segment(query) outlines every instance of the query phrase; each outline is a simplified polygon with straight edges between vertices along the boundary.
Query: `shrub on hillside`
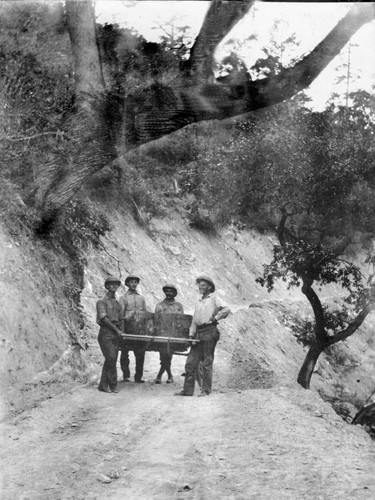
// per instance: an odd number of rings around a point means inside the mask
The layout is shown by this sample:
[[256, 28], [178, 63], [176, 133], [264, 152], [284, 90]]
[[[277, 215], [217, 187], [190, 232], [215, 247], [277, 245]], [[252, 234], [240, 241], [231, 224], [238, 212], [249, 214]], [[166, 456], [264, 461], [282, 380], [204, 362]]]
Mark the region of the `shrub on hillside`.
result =
[[87, 199], [80, 199], [70, 202], [67, 208], [60, 216], [57, 223], [54, 228], [51, 237], [51, 241], [60, 246], [70, 255], [83, 261], [85, 260], [85, 251], [91, 246], [97, 247], [100, 243], [100, 237], [112, 229], [110, 221], [106, 214]]

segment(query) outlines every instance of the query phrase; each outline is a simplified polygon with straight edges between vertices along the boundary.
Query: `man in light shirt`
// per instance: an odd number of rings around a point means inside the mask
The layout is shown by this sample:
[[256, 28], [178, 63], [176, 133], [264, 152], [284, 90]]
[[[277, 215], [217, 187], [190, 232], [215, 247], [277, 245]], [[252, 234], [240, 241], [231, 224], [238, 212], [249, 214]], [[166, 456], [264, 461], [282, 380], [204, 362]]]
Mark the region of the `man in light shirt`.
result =
[[193, 396], [196, 377], [196, 373], [200, 360], [202, 363], [202, 383], [200, 396], [206, 396], [210, 394], [212, 389], [212, 373], [215, 347], [220, 336], [217, 326], [218, 321], [227, 317], [231, 312], [226, 303], [215, 293], [215, 283], [207, 276], [200, 276], [196, 280], [202, 298], [196, 304], [188, 338], [199, 340], [199, 343], [193, 343], [185, 365], [185, 378], [184, 387], [182, 391], [175, 394], [181, 396]]
[[[125, 284], [128, 288], [127, 292], [119, 298], [119, 303], [122, 308], [123, 314], [123, 325], [126, 321], [134, 316], [136, 312], [146, 312], [146, 303], [144, 297], [137, 292], [137, 287], [140, 281], [139, 277], [131, 275], [125, 279]], [[140, 347], [134, 347], [133, 350], [136, 363], [134, 379], [135, 383], [144, 383], [144, 380], [142, 379], [144, 366], [145, 354], [144, 348]], [[123, 375], [123, 381], [128, 382], [130, 381], [130, 371], [129, 366], [130, 362], [129, 357], [129, 350], [126, 346], [126, 343], [122, 343], [121, 349], [120, 364]]]

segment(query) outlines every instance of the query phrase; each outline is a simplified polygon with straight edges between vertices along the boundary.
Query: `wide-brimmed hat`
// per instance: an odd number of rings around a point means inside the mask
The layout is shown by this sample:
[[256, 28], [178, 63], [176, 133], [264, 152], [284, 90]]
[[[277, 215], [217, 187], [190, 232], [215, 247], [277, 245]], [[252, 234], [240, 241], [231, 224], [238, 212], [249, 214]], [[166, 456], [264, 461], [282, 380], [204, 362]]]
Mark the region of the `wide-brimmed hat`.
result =
[[115, 277], [116, 276], [108, 276], [110, 277], [106, 278], [104, 285], [106, 286], [107, 284], [112, 283], [118, 283], [118, 285], [121, 285], [121, 281], [120, 279]]
[[211, 285], [212, 289], [212, 292], [215, 291], [215, 285], [212, 279], [209, 277], [205, 275], [203, 275], [196, 278], [196, 283], [199, 283], [200, 281], [204, 281]]
[[124, 286], [128, 286], [128, 282], [131, 280], [137, 280], [138, 284], [140, 282], [140, 278], [134, 275], [129, 275], [125, 280], [124, 284], [126, 285]]
[[173, 289], [174, 291], [174, 295], [175, 297], [178, 293], [176, 286], [172, 284], [167, 284], [163, 286], [162, 289], [164, 292], [165, 293], [167, 289]]

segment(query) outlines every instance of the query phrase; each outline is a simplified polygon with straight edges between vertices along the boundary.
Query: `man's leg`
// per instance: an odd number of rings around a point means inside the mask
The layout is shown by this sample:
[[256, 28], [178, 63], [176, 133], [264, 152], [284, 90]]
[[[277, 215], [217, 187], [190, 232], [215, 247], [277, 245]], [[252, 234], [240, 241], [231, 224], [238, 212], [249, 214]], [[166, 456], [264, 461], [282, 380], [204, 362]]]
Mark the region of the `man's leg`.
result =
[[142, 381], [143, 372], [144, 368], [145, 352], [145, 350], [137, 350], [139, 349], [133, 351], [136, 359], [136, 367], [134, 379], [138, 383]]
[[165, 367], [165, 354], [167, 354], [163, 351], [161, 351], [160, 354], [160, 368], [156, 378], [155, 382], [159, 384], [161, 383], [161, 379], [164, 372], [166, 368]]
[[201, 392], [207, 395], [211, 393], [212, 389], [212, 380], [213, 368], [214, 356], [215, 348], [218, 340], [210, 340], [202, 343], [203, 357], [202, 364], [202, 379]]
[[173, 354], [167, 351], [164, 351], [160, 353], [161, 366], [159, 374], [161, 379], [161, 375], [166, 371], [168, 376], [167, 383], [172, 383], [173, 381], [173, 377], [171, 371], [171, 362]]
[[112, 337], [110, 344], [110, 348], [109, 365], [108, 372], [109, 388], [112, 390], [116, 389], [117, 385], [117, 364], [119, 349], [119, 341], [117, 337]]
[[193, 395], [194, 391], [196, 372], [199, 362], [201, 358], [201, 348], [200, 344], [196, 344], [198, 345], [191, 346], [190, 352], [187, 359], [185, 366], [185, 379], [183, 391], [186, 395]]
[[105, 360], [102, 371], [101, 379], [99, 385], [99, 389], [102, 390], [110, 389], [112, 390], [116, 388], [117, 384], [117, 370], [116, 366], [117, 362], [119, 348], [118, 339], [110, 335], [102, 335], [100, 334], [98, 339], [100, 347], [105, 358]]
[[130, 364], [129, 357], [129, 350], [123, 347], [121, 349], [120, 363], [121, 369], [123, 373], [123, 380], [128, 380], [130, 377], [129, 362]]
[[171, 365], [173, 354], [167, 352], [166, 354], [165, 361], [165, 368], [168, 376], [167, 383], [171, 383], [175, 380], [173, 380], [173, 376], [171, 370]]
[[202, 361], [200, 361], [197, 368], [196, 373], [196, 380], [200, 389], [202, 390], [203, 382], [203, 374]]

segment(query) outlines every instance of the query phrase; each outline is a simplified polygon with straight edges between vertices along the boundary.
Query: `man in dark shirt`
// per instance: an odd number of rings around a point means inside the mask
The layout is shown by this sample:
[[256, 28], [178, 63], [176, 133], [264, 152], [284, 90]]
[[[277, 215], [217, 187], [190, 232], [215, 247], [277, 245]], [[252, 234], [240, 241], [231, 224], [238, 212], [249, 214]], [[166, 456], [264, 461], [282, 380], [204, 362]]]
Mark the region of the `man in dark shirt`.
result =
[[[162, 289], [165, 294], [165, 299], [157, 304], [155, 310], [155, 314], [184, 314], [184, 312], [182, 304], [174, 300], [178, 292], [176, 287], [171, 284], [166, 284]], [[173, 354], [171, 354], [166, 350], [160, 352], [160, 369], [158, 374], [155, 380], [155, 384], [161, 384], [161, 379], [164, 372], [166, 371], [168, 376], [166, 383], [173, 383], [173, 377], [171, 371], [171, 363]]]
[[107, 290], [107, 294], [102, 299], [98, 300], [96, 305], [97, 315], [96, 321], [100, 327], [98, 338], [98, 342], [105, 359], [102, 370], [100, 382], [98, 387], [99, 391], [110, 393], [117, 393], [117, 371], [116, 367], [119, 349], [120, 340], [122, 335], [121, 324], [123, 313], [120, 305], [115, 298], [115, 294], [121, 283], [119, 279], [115, 277], [110, 277], [105, 280], [104, 285]]

